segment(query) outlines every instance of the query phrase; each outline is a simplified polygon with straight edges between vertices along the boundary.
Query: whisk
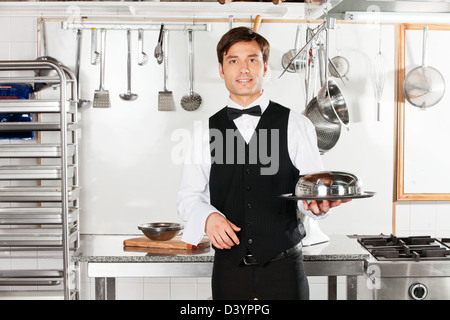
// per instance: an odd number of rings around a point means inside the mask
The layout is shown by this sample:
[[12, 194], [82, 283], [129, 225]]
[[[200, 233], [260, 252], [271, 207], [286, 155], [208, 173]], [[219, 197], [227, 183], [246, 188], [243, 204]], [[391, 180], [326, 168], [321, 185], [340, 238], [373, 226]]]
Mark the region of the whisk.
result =
[[373, 66], [372, 75], [374, 86], [375, 92], [375, 96], [377, 103], [377, 121], [380, 121], [380, 112], [381, 100], [385, 81], [386, 67], [386, 60], [385, 56], [381, 52], [381, 23], [380, 25], [379, 49], [379, 50], [374, 59]]

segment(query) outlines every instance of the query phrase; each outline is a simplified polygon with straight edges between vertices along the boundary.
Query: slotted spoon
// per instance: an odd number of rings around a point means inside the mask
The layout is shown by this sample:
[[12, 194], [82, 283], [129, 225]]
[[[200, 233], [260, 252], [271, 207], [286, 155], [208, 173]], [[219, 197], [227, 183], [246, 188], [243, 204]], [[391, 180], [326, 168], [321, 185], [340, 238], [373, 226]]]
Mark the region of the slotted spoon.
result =
[[189, 44], [188, 48], [189, 60], [189, 79], [190, 89], [189, 94], [183, 96], [181, 100], [181, 106], [184, 110], [189, 111], [193, 111], [198, 109], [202, 105], [202, 100], [201, 96], [193, 91], [193, 50], [192, 29], [188, 29]]

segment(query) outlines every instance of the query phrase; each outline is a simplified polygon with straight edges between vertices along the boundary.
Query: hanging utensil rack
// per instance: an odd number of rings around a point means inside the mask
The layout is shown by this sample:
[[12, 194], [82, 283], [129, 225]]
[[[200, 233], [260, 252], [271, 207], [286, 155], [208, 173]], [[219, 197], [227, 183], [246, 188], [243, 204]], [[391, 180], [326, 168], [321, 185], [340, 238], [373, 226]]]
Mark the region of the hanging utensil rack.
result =
[[[79, 216], [78, 155], [77, 82], [74, 73], [68, 68], [49, 61], [28, 60], [30, 61], [0, 61], [0, 75], [9, 73], [20, 76], [0, 76], [0, 83], [52, 83], [57, 91], [51, 93], [59, 97], [52, 99], [0, 99], [0, 113], [31, 113], [37, 116], [37, 121], [25, 123], [0, 123], [0, 131], [12, 131], [29, 130], [37, 132], [38, 138], [33, 141], [23, 141], [11, 140], [9, 144], [0, 144], [0, 158], [4, 160], [9, 159], [10, 164], [22, 162], [25, 157], [27, 165], [16, 165], [0, 166], [0, 179], [3, 185], [0, 189], [0, 251], [11, 259], [50, 259], [62, 262], [50, 269], [33, 268], [16, 270], [0, 270], [0, 287], [13, 287], [14, 290], [2, 290], [0, 298], [39, 298], [52, 299], [56, 298], [79, 299], [80, 276], [78, 264], [70, 261], [71, 253], [79, 247]], [[27, 75], [36, 70], [54, 70], [58, 76], [36, 77]], [[60, 131], [50, 137], [43, 132]], [[31, 286], [38, 290], [29, 290]]]
[[[159, 31], [161, 27], [161, 22], [122, 22], [100, 22], [102, 21], [96, 22], [95, 21], [89, 22], [72, 22], [64, 21], [60, 24], [62, 29], [95, 29], [118, 30], [122, 30], [126, 31], [127, 29], [134, 30], [150, 30]], [[207, 23], [168, 23], [164, 22], [164, 29], [172, 31], [185, 31], [189, 30], [198, 31], [211, 31], [211, 24]]]

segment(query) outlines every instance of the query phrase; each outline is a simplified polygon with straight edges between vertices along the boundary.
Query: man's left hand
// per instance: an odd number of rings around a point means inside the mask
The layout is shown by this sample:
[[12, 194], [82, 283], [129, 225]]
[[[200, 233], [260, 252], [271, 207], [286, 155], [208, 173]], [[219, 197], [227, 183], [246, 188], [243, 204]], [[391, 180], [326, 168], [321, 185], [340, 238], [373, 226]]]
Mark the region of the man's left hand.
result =
[[340, 205], [340, 204], [349, 202], [352, 199], [347, 199], [343, 200], [313, 200], [309, 203], [305, 200], [303, 200], [303, 205], [305, 210], [308, 210], [312, 212], [317, 215], [319, 215], [323, 214], [327, 212], [332, 208]]

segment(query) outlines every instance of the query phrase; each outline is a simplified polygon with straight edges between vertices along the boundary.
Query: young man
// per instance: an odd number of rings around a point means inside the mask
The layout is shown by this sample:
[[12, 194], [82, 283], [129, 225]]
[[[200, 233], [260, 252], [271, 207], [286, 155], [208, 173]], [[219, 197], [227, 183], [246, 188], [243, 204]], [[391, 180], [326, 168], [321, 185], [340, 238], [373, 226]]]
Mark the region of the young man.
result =
[[[293, 193], [299, 175], [323, 170], [314, 126], [307, 118], [269, 100], [262, 88], [264, 79], [267, 72], [270, 47], [266, 39], [247, 27], [239, 27], [230, 30], [222, 37], [217, 46], [219, 73], [229, 92], [229, 101], [227, 106], [202, 123], [202, 129], [209, 133], [209, 141], [192, 141], [183, 170], [178, 196], [178, 212], [186, 224], [182, 240], [196, 245], [206, 233], [215, 249], [212, 283], [213, 299], [309, 299], [309, 288], [303, 269], [301, 240], [305, 235], [297, 216], [297, 203], [279, 198], [280, 194]], [[330, 208], [339, 205], [342, 201], [304, 201], [298, 207], [303, 213], [315, 218], [323, 218]], [[197, 147], [203, 143], [208, 145], [208, 155], [202, 159], [201, 148]]]

